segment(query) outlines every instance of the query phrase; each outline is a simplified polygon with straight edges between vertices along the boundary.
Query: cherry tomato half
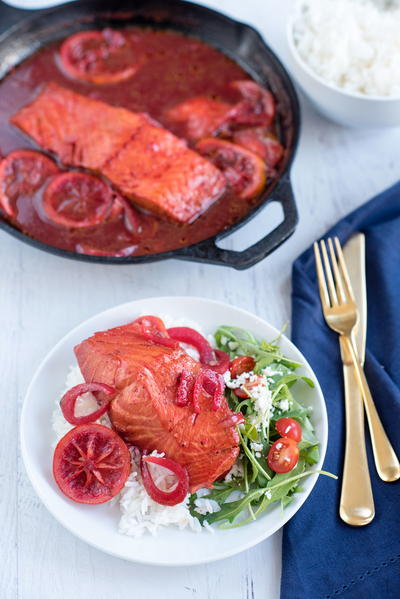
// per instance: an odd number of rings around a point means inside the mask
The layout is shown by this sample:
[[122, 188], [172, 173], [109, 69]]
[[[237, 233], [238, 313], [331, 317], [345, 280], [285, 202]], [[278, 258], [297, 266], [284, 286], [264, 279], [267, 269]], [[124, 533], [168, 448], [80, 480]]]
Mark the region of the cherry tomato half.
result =
[[301, 441], [302, 434], [302, 430], [300, 424], [295, 420], [288, 417], [284, 417], [279, 419], [276, 423], [276, 428], [281, 437], [286, 437], [292, 439], [297, 442]]
[[106, 219], [111, 209], [113, 199], [111, 189], [100, 178], [81, 172], [65, 172], [55, 177], [49, 184], [45, 190], [43, 200], [43, 208], [49, 219], [58, 224], [68, 227], [79, 228], [97, 225]]
[[87, 424], [78, 426], [69, 431], [58, 443], [55, 449], [53, 459], [53, 474], [56, 482], [62, 492], [71, 499], [79, 503], [94, 504], [104, 503], [119, 493], [127, 479], [131, 469], [129, 449], [119, 435], [110, 428], [97, 424]]
[[239, 398], [242, 399], [248, 398], [249, 396], [249, 394], [244, 390], [240, 388], [237, 388], [233, 390], [235, 395]]
[[297, 443], [293, 439], [287, 438], [280, 438], [272, 444], [268, 454], [268, 465], [275, 473], [286, 473], [292, 470], [297, 464], [299, 457], [299, 449]]
[[205, 138], [196, 144], [196, 150], [202, 155], [210, 160], [224, 175], [228, 185], [241, 199], [249, 199], [255, 197], [264, 187], [266, 180], [266, 169], [265, 164], [261, 158], [256, 154], [236, 144], [219, 139], [211, 138]]
[[250, 356], [240, 356], [233, 359], [229, 367], [232, 378], [236, 378], [245, 372], [248, 372], [253, 370], [256, 364], [254, 358]]
[[13, 217], [17, 216], [17, 201], [20, 196], [31, 197], [44, 183], [47, 178], [59, 172], [59, 170], [55, 162], [41, 153], [33, 150], [18, 150], [11, 153], [0, 162], [0, 206], [8, 216]]
[[137, 71], [138, 65], [133, 54], [132, 48], [125, 37], [121, 32], [107, 28], [101, 31], [88, 31], [80, 32], [69, 37], [63, 42], [60, 51], [62, 65], [69, 75], [75, 78], [97, 84], [107, 84], [116, 83], [128, 79]]

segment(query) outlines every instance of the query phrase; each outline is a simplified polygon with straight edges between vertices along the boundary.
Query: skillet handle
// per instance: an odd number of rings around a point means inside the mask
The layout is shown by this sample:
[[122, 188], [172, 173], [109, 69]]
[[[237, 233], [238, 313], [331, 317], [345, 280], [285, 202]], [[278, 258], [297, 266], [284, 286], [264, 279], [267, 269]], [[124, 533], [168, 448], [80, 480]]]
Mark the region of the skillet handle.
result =
[[284, 219], [278, 226], [264, 237], [243, 251], [228, 250], [219, 248], [216, 244], [216, 237], [185, 248], [176, 253], [174, 257], [181, 259], [186, 259], [213, 264], [229, 266], [239, 270], [243, 270], [249, 268], [265, 258], [269, 254], [282, 244], [295, 230], [298, 220], [298, 215], [291, 183], [287, 173], [279, 182], [268, 198], [268, 203], [274, 201], [281, 204], [284, 214]]

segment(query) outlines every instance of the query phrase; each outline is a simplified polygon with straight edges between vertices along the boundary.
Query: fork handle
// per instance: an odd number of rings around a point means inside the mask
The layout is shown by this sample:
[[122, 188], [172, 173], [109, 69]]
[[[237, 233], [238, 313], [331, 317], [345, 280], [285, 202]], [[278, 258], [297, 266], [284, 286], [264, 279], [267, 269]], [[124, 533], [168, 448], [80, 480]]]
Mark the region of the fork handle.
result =
[[353, 365], [346, 358], [348, 354], [343, 346], [345, 340], [340, 336], [340, 343], [342, 355], [344, 377], [346, 424], [346, 440], [339, 513], [342, 520], [351, 526], [364, 526], [370, 523], [375, 515], [374, 501], [372, 491], [365, 444], [364, 411], [362, 396], [358, 387]]
[[351, 337], [342, 334], [343, 343], [352, 361], [357, 382], [363, 398], [368, 421], [373, 450], [374, 458], [377, 471], [380, 478], [386, 482], [392, 482], [400, 479], [400, 466], [399, 461], [389, 440], [386, 434], [378, 414], [362, 367], [359, 362], [355, 348]]

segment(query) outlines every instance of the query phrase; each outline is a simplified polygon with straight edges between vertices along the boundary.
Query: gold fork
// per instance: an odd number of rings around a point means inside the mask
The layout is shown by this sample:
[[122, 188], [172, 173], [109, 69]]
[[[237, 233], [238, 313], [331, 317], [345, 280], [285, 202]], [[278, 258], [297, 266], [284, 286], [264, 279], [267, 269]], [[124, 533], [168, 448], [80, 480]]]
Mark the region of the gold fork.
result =
[[358, 312], [342, 250], [339, 241], [335, 236], [336, 255], [331, 237], [328, 241], [330, 261], [324, 239], [320, 243], [324, 268], [322, 264], [321, 255], [317, 242], [314, 243], [314, 248], [320, 296], [325, 319], [329, 327], [340, 335], [347, 353], [353, 364], [358, 385], [363, 398], [369, 426], [376, 468], [381, 479], [387, 482], [391, 482], [400, 479], [400, 464], [391, 444], [385, 432], [377, 411], [362, 367], [358, 359], [357, 352], [352, 339], [352, 331], [357, 322]]

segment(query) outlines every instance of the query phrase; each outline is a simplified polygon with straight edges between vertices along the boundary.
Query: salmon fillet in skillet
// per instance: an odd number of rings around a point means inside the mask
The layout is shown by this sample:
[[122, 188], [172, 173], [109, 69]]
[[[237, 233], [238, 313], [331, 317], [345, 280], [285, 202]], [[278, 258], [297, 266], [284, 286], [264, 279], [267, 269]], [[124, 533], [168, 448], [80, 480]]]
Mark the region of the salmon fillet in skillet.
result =
[[195, 152], [187, 148], [186, 143], [165, 129], [145, 113], [135, 113], [123, 108], [119, 108], [74, 92], [50, 82], [31, 103], [24, 107], [12, 117], [11, 122], [27, 134], [41, 147], [57, 156], [64, 165], [86, 168], [104, 176], [126, 197], [142, 207], [169, 219], [184, 223], [192, 221], [208, 208], [225, 191], [225, 179], [222, 173], [210, 162]]
[[94, 381], [115, 386], [118, 392], [112, 401], [109, 414], [113, 425], [124, 438], [141, 449], [161, 451], [188, 469], [191, 492], [203, 487], [208, 487], [218, 478], [231, 468], [239, 453], [237, 432], [234, 425], [228, 426], [232, 413], [226, 402], [216, 411], [212, 411], [212, 398], [204, 392], [200, 400], [201, 412], [195, 415], [191, 402], [187, 407], [176, 406], [176, 397], [178, 378], [183, 369], [195, 375], [200, 371], [200, 364], [194, 360], [180, 347], [172, 348], [157, 344], [144, 338], [137, 322], [94, 334], [75, 347], [75, 352], [79, 366], [86, 382]]

